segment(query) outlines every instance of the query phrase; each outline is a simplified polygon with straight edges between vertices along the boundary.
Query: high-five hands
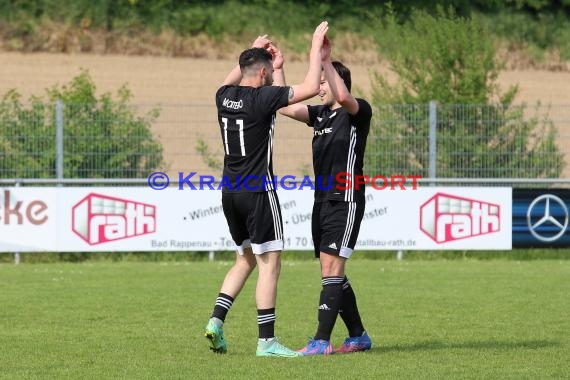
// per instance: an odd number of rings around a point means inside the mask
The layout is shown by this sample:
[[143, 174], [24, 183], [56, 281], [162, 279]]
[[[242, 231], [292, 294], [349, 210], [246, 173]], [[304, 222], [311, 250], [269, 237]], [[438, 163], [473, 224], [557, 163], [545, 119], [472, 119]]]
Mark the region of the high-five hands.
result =
[[268, 37], [268, 36], [266, 33], [265, 35], [259, 36], [256, 38], [252, 45], [252, 48], [260, 48], [267, 49], [272, 42]]
[[324, 62], [328, 60], [330, 60], [332, 48], [331, 43], [328, 37], [325, 35], [323, 40], [323, 44], [321, 48], [322, 61]]
[[328, 23], [327, 21], [322, 21], [316, 28], [313, 35], [312, 46], [320, 49], [323, 45], [326, 34], [329, 28]]

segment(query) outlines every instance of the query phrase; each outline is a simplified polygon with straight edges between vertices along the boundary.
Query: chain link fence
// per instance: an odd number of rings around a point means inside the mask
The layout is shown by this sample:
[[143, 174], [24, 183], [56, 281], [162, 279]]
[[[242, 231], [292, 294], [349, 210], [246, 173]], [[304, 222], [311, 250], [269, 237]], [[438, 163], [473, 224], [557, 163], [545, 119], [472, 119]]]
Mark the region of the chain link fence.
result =
[[[0, 109], [0, 178], [4, 183], [19, 179], [105, 179], [109, 180], [144, 179], [154, 171], [163, 171], [173, 178], [178, 178], [178, 173], [195, 173], [220, 177], [223, 154], [215, 106], [200, 104], [116, 106], [110, 103], [68, 104], [58, 102], [54, 104], [36, 104], [29, 106], [2, 105]], [[368, 175], [420, 175], [424, 178], [453, 179], [477, 179], [484, 184], [486, 179], [570, 179], [570, 169], [566, 163], [570, 161], [570, 105], [505, 106], [501, 105], [442, 105], [433, 103], [416, 105], [376, 105], [367, 146], [365, 170]], [[278, 115], [274, 152], [275, 175], [312, 175], [311, 127]]]

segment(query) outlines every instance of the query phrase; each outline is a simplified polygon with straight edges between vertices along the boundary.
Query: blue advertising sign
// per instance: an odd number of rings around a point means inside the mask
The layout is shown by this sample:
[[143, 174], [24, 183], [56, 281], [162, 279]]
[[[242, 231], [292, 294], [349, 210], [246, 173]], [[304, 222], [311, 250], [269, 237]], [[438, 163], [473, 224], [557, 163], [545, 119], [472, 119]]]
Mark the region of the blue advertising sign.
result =
[[513, 248], [534, 247], [570, 247], [569, 213], [570, 209], [570, 189], [513, 189], [512, 220], [512, 242]]

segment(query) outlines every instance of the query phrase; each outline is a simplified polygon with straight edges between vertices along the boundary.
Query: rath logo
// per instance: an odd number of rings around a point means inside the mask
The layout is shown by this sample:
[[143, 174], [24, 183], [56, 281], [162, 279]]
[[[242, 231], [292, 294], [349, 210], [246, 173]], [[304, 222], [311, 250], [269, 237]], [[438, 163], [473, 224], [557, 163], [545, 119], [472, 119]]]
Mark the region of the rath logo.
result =
[[72, 224], [73, 232], [91, 245], [153, 233], [156, 231], [156, 206], [99, 194], [91, 193], [72, 207]]
[[420, 229], [438, 244], [500, 231], [500, 205], [477, 200], [441, 193], [437, 193], [420, 207]]

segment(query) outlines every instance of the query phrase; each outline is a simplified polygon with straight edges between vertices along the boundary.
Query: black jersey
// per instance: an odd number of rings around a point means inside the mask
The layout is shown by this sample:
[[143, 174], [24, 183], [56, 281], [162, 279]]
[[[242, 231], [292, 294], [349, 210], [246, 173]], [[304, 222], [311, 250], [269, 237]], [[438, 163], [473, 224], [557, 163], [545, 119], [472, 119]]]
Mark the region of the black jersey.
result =
[[364, 197], [365, 191], [365, 186], [361, 185], [355, 190], [354, 182], [351, 178], [351, 187], [345, 190], [341, 189], [347, 187], [347, 183], [337, 181], [337, 175], [348, 172], [353, 178], [358, 175], [363, 175], [364, 153], [372, 115], [372, 110], [370, 104], [364, 100], [357, 98], [359, 109], [357, 115], [351, 115], [342, 107], [333, 110], [329, 107], [324, 105], [314, 106], [308, 106], [309, 116], [309, 126], [313, 127], [314, 136], [312, 142], [314, 176], [315, 174], [315, 200], [318, 201], [326, 199], [342, 201], [355, 201]]
[[271, 179], [273, 178], [272, 153], [275, 122], [275, 114], [278, 109], [288, 105], [288, 97], [289, 87], [273, 86], [254, 87], [226, 85], [220, 88], [216, 94], [216, 104], [218, 112], [218, 117], [225, 154], [222, 183], [222, 191], [259, 191], [274, 190]]

